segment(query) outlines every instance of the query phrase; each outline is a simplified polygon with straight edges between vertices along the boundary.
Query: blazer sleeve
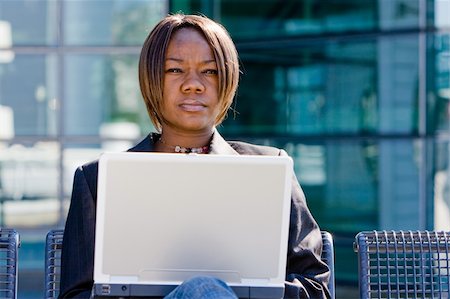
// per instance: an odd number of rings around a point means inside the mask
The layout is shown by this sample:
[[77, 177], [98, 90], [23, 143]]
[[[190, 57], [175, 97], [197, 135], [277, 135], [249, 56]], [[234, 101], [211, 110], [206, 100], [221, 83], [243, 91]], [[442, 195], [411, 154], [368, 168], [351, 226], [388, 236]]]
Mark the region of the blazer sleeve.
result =
[[70, 206], [64, 232], [61, 261], [61, 271], [60, 294], [59, 298], [90, 298], [93, 282], [94, 246], [95, 208], [94, 198], [88, 184], [82, 166], [75, 171], [73, 188]]
[[[330, 273], [327, 265], [321, 261], [322, 243], [322, 239], [320, 229], [313, 217], [307, 206], [304, 194], [294, 173], [292, 180], [291, 210], [288, 249], [285, 289], [285, 298], [330, 298], [329, 292], [326, 286], [329, 279]], [[285, 151], [281, 150], [280, 155], [288, 155]]]

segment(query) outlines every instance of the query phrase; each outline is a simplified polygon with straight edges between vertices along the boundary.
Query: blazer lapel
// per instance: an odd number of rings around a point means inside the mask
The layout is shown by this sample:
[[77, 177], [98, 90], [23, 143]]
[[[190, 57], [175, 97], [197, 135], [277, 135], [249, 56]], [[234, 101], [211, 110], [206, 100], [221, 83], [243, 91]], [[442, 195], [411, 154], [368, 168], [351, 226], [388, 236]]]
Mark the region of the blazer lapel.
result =
[[131, 152], [149, 152], [153, 151], [153, 143], [152, 138], [150, 133], [146, 138], [141, 141], [140, 143], [133, 147], [126, 151]]
[[210, 154], [231, 155], [239, 155], [239, 153], [234, 150], [230, 145], [219, 133], [216, 128], [213, 134], [213, 137], [211, 143]]

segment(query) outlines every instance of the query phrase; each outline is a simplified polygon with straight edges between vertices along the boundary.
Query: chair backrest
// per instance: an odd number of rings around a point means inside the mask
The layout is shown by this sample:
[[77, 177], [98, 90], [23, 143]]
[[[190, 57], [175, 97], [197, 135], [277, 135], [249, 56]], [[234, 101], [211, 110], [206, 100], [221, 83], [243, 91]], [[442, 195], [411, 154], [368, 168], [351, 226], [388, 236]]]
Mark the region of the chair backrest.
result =
[[330, 233], [326, 231], [321, 232], [322, 236], [323, 248], [321, 257], [322, 261], [326, 263], [330, 270], [330, 279], [328, 284], [328, 288], [330, 292], [331, 296], [332, 299], [336, 298], [335, 297], [335, 288], [334, 265], [334, 247], [333, 238], [331, 234]]
[[354, 249], [358, 254], [360, 298], [449, 298], [450, 284], [450, 232], [420, 231], [368, 231], [358, 233], [355, 239]]
[[61, 265], [61, 256], [62, 242], [64, 230], [62, 229], [55, 229], [50, 231], [49, 231], [46, 237], [45, 264], [45, 298], [57, 298], [59, 294], [60, 277]]
[[[62, 229], [56, 229], [48, 232], [46, 239], [45, 277], [45, 298], [57, 298], [59, 293], [60, 274], [62, 241], [64, 230]], [[323, 244], [322, 259], [328, 266], [331, 273], [330, 280], [328, 285], [332, 298], [333, 299], [335, 298], [334, 260], [334, 248], [332, 235], [328, 232], [322, 230], [322, 238]]]
[[4, 229], [0, 228], [0, 298], [17, 298], [17, 275], [18, 249], [20, 246], [19, 234], [15, 230], [11, 229]]

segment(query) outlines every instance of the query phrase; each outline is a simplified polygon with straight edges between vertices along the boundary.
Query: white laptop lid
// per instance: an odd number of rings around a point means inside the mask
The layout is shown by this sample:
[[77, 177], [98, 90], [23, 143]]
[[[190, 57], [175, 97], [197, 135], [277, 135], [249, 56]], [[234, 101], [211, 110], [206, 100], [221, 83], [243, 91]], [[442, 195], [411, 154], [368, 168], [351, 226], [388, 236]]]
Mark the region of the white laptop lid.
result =
[[247, 285], [252, 286], [284, 286], [288, 236], [292, 172], [292, 161], [290, 157], [268, 156], [248, 156], [194, 155], [151, 153], [106, 153], [101, 156], [99, 164], [94, 277], [95, 284], [178, 284], [194, 275], [211, 275], [224, 280], [231, 286]]

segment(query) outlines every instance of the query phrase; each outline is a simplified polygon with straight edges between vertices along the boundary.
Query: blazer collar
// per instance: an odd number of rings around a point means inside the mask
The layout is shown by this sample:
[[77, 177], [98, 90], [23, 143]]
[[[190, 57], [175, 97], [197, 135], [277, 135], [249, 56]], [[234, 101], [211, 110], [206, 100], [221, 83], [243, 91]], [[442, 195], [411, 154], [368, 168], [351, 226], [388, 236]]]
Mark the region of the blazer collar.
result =
[[215, 130], [212, 139], [210, 147], [210, 154], [231, 155], [239, 155], [230, 145], [219, 133], [216, 128]]
[[150, 134], [146, 136], [146, 138], [142, 140], [142, 141], [135, 146], [129, 149], [128, 152], [152, 152], [154, 148], [154, 141], [155, 135], [154, 133], [150, 133]]
[[[210, 154], [231, 155], [239, 155], [230, 145], [220, 134], [215, 128], [213, 135], [210, 146]], [[127, 151], [134, 152], [152, 152], [154, 149], [154, 142], [159, 138], [159, 134], [155, 133], [150, 133], [148, 136], [135, 146]]]

